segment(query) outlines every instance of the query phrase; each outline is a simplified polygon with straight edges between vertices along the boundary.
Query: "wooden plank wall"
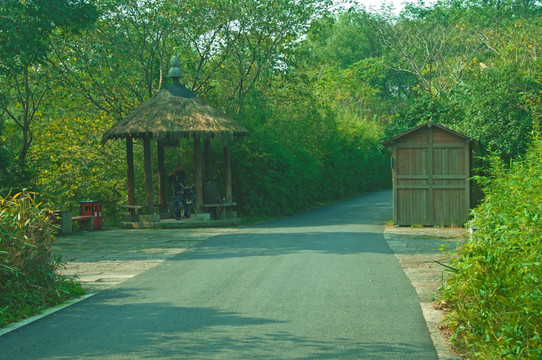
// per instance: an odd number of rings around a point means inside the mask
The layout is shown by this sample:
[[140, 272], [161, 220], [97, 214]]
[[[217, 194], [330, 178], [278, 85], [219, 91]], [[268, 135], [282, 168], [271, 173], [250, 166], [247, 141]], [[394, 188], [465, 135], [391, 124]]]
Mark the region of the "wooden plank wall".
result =
[[397, 143], [393, 145], [394, 216], [394, 224], [407, 226], [418, 225], [443, 226], [458, 225], [462, 226], [467, 221], [470, 207], [469, 193], [470, 149], [465, 139], [437, 127], [426, 127], [400, 138]]

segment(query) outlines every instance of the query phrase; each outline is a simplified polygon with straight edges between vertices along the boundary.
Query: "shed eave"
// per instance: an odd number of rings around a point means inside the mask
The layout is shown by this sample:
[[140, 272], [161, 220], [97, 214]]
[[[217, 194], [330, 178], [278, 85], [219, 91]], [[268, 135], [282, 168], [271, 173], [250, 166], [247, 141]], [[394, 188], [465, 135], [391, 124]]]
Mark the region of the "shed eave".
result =
[[443, 130], [451, 133], [463, 139], [468, 143], [476, 141], [463, 134], [449, 128], [440, 124], [429, 121], [414, 128], [399, 134], [393, 137], [382, 142], [382, 145], [390, 147], [394, 145], [399, 139], [421, 129], [425, 127], [429, 128], [433, 126], [439, 128]]

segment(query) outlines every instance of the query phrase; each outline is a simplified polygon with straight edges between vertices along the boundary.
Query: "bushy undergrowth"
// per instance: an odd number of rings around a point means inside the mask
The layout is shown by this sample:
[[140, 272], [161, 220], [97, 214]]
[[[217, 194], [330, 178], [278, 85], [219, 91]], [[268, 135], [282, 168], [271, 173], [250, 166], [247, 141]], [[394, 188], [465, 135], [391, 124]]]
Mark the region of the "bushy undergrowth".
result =
[[389, 168], [389, 155], [383, 152], [381, 144], [383, 137], [383, 125], [351, 113], [339, 114], [324, 106], [318, 106], [311, 94], [303, 93], [299, 86], [289, 85], [293, 87], [281, 95], [275, 94], [279, 100], [272, 100], [264, 94], [256, 94], [243, 115], [244, 124], [250, 132], [250, 137], [237, 141], [232, 149], [232, 161], [234, 165], [232, 176], [234, 197], [243, 218], [273, 217], [289, 215], [332, 201], [391, 186], [391, 172]]
[[52, 251], [52, 245], [54, 241], [54, 227], [51, 222], [48, 211], [41, 208], [35, 199], [35, 194], [24, 192], [12, 196], [0, 197], [0, 288], [1, 292], [0, 303], [0, 326], [32, 315], [43, 309], [64, 301], [83, 292], [78, 283], [64, 278], [55, 274], [55, 269], [62, 264], [59, 258], [53, 258]]
[[515, 162], [507, 169], [497, 160], [493, 161], [492, 176], [483, 180], [487, 197], [474, 213], [473, 225], [478, 228], [457, 253], [452, 264], [457, 270], [449, 280], [442, 297], [451, 308], [446, 321], [450, 328], [454, 345], [470, 359], [542, 359], [542, 168], [542, 141], [538, 140], [523, 160]]

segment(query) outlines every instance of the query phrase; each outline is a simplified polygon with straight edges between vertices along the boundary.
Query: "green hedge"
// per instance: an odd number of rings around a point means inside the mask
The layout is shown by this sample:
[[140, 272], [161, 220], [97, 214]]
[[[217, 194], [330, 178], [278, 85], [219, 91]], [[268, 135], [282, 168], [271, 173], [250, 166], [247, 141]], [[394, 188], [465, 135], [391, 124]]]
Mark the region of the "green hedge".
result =
[[274, 217], [294, 214], [318, 205], [370, 191], [391, 187], [391, 172], [389, 168], [389, 156], [382, 147], [382, 128], [377, 124], [359, 121], [346, 124], [337, 120], [324, 120], [313, 114], [305, 118], [272, 123], [262, 128], [251, 129], [251, 136], [237, 143], [233, 148], [233, 161], [235, 165], [232, 175], [235, 199], [243, 216], [254, 217]]
[[514, 162], [507, 169], [498, 159], [493, 159], [492, 175], [482, 180], [485, 187], [486, 198], [474, 212], [473, 226], [478, 228], [460, 249], [451, 265], [456, 268], [443, 293], [443, 299], [450, 308], [447, 323], [451, 331], [453, 344], [470, 359], [542, 359], [542, 153], [542, 142], [537, 140], [523, 160]]
[[62, 302], [74, 296], [81, 295], [83, 291], [77, 282], [65, 279], [55, 274], [55, 269], [62, 264], [59, 258], [53, 258], [52, 249], [55, 228], [50, 219], [48, 211], [41, 208], [35, 199], [36, 195], [31, 193], [22, 192], [12, 196], [0, 197], [0, 326], [35, 314], [41, 310]]

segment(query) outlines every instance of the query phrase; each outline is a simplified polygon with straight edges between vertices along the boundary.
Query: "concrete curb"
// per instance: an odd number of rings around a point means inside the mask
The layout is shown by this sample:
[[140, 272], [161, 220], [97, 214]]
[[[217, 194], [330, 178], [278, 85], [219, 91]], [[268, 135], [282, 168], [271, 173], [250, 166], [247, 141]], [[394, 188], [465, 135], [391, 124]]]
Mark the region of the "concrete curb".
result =
[[0, 329], [0, 337], [6, 334], [38, 320], [70, 306], [85, 300], [97, 294], [95, 293], [90, 294], [86, 294], [78, 298], [70, 300], [54, 307], [43, 311], [37, 315], [31, 317], [27, 319], [22, 320], [18, 322], [10, 324]]

